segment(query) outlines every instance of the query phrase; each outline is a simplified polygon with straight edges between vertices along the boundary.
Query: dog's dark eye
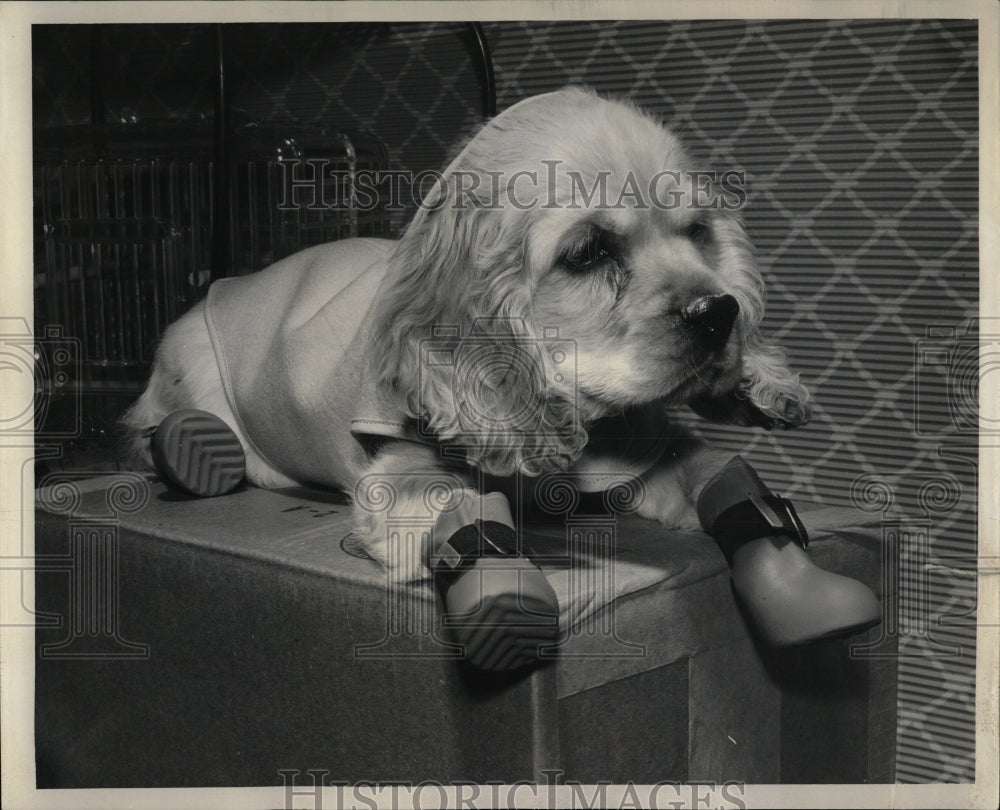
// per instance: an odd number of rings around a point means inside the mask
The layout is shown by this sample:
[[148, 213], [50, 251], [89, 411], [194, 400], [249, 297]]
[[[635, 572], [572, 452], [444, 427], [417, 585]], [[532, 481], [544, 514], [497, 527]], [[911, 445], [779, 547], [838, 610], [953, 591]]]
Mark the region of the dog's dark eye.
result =
[[689, 224], [685, 233], [686, 237], [692, 241], [697, 247], [703, 247], [707, 244], [711, 237], [711, 230], [707, 222], [702, 219], [696, 219]]
[[562, 256], [561, 263], [572, 272], [585, 272], [598, 267], [615, 258], [615, 248], [611, 236], [604, 231], [594, 230], [589, 233], [582, 244], [570, 249]]

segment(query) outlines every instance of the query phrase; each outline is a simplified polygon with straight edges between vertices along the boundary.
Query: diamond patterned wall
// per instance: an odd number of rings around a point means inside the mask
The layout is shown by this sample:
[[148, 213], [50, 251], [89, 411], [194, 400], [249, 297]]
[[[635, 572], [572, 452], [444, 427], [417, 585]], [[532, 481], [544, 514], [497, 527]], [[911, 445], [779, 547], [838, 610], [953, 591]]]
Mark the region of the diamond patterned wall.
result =
[[[227, 25], [227, 39], [235, 77], [234, 120], [262, 123], [305, 124], [376, 133], [388, 146], [391, 168], [418, 171], [440, 168], [453, 141], [475, 124], [480, 115], [480, 85], [470, 57], [465, 26], [461, 23], [401, 24], [362, 23], [332, 26], [300, 25]], [[413, 207], [408, 186], [403, 197], [407, 207], [393, 218], [397, 230], [405, 224]]]

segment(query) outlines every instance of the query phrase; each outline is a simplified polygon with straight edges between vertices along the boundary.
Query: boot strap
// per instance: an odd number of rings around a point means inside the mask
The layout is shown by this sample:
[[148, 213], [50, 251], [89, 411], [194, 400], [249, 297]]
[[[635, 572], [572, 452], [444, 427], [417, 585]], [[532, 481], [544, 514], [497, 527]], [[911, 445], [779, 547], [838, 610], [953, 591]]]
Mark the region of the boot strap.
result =
[[711, 533], [729, 561], [738, 548], [747, 543], [762, 537], [778, 535], [788, 536], [805, 550], [808, 544], [808, 534], [792, 503], [775, 493], [764, 495], [749, 493], [747, 499], [731, 506], [719, 515], [713, 524]]
[[444, 595], [461, 573], [473, 567], [480, 558], [487, 557], [512, 557], [525, 556], [519, 547], [517, 532], [511, 527], [501, 522], [476, 518], [474, 522], [460, 528], [438, 547], [433, 556], [431, 567], [439, 589]]
[[745, 544], [762, 537], [779, 535], [788, 537], [805, 549], [808, 544], [808, 535], [791, 501], [771, 492], [752, 468], [739, 456], [735, 456], [705, 487], [698, 501], [698, 512], [704, 528], [716, 541], [730, 562], [735, 551]]

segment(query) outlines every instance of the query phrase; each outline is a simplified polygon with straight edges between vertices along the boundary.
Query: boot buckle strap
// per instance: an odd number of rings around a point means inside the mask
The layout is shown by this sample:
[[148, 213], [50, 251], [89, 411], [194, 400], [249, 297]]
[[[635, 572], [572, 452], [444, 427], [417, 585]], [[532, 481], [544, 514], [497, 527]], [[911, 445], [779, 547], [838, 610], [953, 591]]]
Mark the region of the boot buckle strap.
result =
[[760, 495], [753, 493], [748, 493], [748, 500], [757, 511], [761, 519], [777, 534], [783, 534], [793, 538], [804, 550], [808, 545], [808, 534], [792, 503], [788, 500], [776, 494]]

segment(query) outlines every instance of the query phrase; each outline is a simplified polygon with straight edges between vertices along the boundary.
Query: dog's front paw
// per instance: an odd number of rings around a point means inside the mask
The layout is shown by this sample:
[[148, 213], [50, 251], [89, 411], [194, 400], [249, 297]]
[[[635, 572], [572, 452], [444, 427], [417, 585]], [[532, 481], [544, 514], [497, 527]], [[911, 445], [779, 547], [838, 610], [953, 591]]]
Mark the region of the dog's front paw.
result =
[[427, 538], [421, 536], [421, 529], [417, 528], [412, 531], [387, 527], [384, 522], [369, 514], [365, 518], [355, 521], [354, 534], [360, 538], [360, 543], [365, 553], [384, 568], [389, 587], [396, 587], [410, 583], [430, 580], [432, 575], [426, 558]]

